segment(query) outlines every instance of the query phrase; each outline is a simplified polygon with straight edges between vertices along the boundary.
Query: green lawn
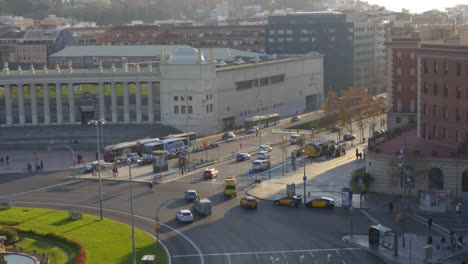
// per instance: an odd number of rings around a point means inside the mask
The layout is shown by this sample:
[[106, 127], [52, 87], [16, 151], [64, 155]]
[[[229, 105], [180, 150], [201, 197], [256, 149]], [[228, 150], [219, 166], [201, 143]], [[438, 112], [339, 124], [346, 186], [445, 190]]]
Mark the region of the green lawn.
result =
[[[97, 84], [83, 84], [74, 86], [75, 94], [76, 96], [82, 95], [86, 93], [93, 95], [98, 95], [99, 92]], [[69, 91], [67, 85], [61, 85], [62, 97], [68, 98]], [[29, 85], [23, 86], [25, 100], [31, 98]], [[124, 89], [122, 84], [116, 84], [116, 92], [117, 96], [123, 96], [123, 91]], [[141, 96], [147, 96], [148, 92], [148, 84], [141, 84]], [[11, 89], [11, 96], [13, 100], [16, 100], [18, 96], [18, 88], [14, 86]], [[43, 87], [39, 85], [36, 89], [36, 95], [39, 99], [43, 97]], [[129, 84], [129, 95], [136, 93], [136, 84]], [[56, 95], [55, 89], [55, 86], [49, 86], [49, 97], [55, 97]], [[105, 86], [105, 96], [111, 96], [111, 91], [110, 86]], [[3, 99], [5, 95], [4, 90], [0, 88], [0, 99]]]
[[[100, 221], [98, 216], [83, 214], [83, 220], [73, 220], [69, 218], [68, 211], [64, 211], [35, 208], [14, 207], [6, 210], [0, 210], [0, 219], [3, 221], [17, 221], [21, 223], [18, 227], [24, 230], [32, 230], [39, 234], [54, 233], [79, 242], [85, 247], [88, 264], [119, 263], [126, 264], [131, 262], [132, 257], [131, 231], [131, 227], [123, 223], [107, 219]], [[137, 261], [145, 254], [157, 255], [157, 263], [166, 263], [166, 258], [165, 253], [162, 247], [158, 247], [154, 239], [146, 233], [139, 229], [135, 230], [137, 254]]]

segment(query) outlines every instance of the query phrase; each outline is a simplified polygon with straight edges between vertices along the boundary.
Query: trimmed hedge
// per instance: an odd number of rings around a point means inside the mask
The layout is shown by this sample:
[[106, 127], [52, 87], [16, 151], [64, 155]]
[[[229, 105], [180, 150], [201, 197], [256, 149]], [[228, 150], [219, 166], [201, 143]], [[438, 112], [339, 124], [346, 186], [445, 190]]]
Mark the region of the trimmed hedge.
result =
[[5, 244], [9, 244], [14, 242], [18, 240], [19, 239], [17, 230], [16, 230], [13, 228], [0, 227], [0, 236], [5, 236], [6, 238]]
[[[71, 240], [63, 236], [57, 234], [51, 233], [43, 234], [37, 233], [32, 230], [23, 230], [19, 228], [15, 227], [13, 227], [9, 228], [13, 230], [16, 232], [20, 232], [26, 234], [28, 234], [34, 236], [41, 236], [46, 238], [66, 244], [70, 245], [77, 250], [77, 254], [71, 263], [74, 264], [86, 264], [87, 259], [86, 254], [85, 248], [84, 247], [80, 242], [73, 240]], [[0, 231], [2, 230], [1, 228]]]
[[361, 187], [359, 184], [359, 179], [363, 178], [363, 188], [367, 193], [369, 190], [369, 188], [371, 184], [375, 179], [368, 173], [367, 174], [364, 167], [361, 168], [356, 170], [352, 172], [351, 179], [349, 183], [349, 187], [356, 193], [360, 193], [361, 191]]
[[0, 226], [16, 226], [21, 224], [21, 222], [17, 221], [6, 221], [0, 220]]

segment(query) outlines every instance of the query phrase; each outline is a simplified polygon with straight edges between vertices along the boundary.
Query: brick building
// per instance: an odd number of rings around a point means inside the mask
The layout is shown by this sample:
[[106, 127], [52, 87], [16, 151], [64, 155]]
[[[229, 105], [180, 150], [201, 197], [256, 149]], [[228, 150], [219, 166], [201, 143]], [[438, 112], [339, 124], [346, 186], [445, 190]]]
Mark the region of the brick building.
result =
[[168, 29], [164, 27], [157, 25], [128, 25], [124, 26], [116, 26], [109, 29], [105, 32], [103, 37], [97, 39], [97, 44], [100, 45], [161, 45], [166, 41], [168, 33]]

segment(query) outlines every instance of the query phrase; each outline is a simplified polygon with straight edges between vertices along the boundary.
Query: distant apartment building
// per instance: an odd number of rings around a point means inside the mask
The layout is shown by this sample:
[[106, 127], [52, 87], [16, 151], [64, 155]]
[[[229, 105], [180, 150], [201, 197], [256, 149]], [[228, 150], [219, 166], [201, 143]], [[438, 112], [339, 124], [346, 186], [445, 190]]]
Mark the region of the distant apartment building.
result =
[[449, 22], [447, 13], [436, 10], [432, 10], [419, 14], [414, 14], [411, 18], [412, 23], [415, 24], [419, 25], [430, 24], [446, 24]]
[[466, 85], [468, 82], [468, 46], [425, 43], [422, 42], [418, 50], [420, 77], [419, 82], [421, 86], [419, 91], [420, 105], [418, 128], [418, 136], [424, 139], [455, 145], [468, 141], [468, 88]]
[[103, 37], [97, 39], [97, 44], [100, 45], [160, 45], [164, 43], [167, 38], [168, 32], [167, 28], [162, 27], [158, 25], [144, 25], [132, 25], [116, 26], [109, 29], [105, 32]]
[[373, 89], [375, 85], [375, 24], [365, 14], [333, 12], [307, 12], [290, 14], [283, 16], [270, 16], [266, 30], [266, 53], [271, 54], [305, 54], [312, 51], [318, 52], [325, 55], [324, 59], [325, 93], [346, 89], [351, 86], [358, 86], [364, 89]]
[[103, 38], [105, 34], [105, 32], [110, 28], [108, 27], [73, 27], [75, 28], [70, 28], [68, 29], [73, 35], [76, 44], [81, 46], [92, 45], [97, 45], [97, 40]]
[[198, 48], [230, 48], [244, 50], [248, 51], [263, 52], [265, 51], [265, 25], [225, 25], [221, 26], [213, 25], [207, 25], [205, 26], [175, 27], [171, 28], [166, 41], [165, 44], [172, 45], [189, 45]]

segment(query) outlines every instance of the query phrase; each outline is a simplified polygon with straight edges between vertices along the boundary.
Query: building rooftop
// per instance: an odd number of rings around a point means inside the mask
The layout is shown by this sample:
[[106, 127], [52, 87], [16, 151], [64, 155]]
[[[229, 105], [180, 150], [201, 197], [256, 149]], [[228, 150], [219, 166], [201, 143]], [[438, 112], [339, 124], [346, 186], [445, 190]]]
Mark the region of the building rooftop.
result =
[[32, 30], [26, 30], [24, 37], [24, 41], [55, 41], [56, 39], [59, 35], [61, 30], [53, 29], [34, 29]]

